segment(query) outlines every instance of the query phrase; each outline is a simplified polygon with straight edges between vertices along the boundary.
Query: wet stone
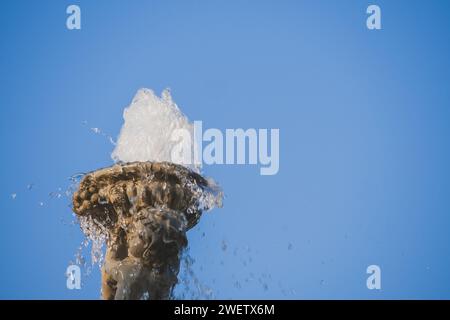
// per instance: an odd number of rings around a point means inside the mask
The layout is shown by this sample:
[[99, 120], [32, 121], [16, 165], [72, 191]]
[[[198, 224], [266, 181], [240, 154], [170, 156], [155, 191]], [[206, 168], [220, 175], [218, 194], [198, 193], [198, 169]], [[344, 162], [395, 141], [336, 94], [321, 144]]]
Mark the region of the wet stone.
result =
[[73, 211], [84, 221], [89, 221], [89, 230], [97, 228], [106, 240], [106, 253], [102, 270], [102, 298], [107, 299], [168, 299], [171, 291], [177, 282], [177, 277], [180, 266], [180, 253], [187, 245], [186, 231], [197, 224], [202, 214], [202, 208], [199, 208], [200, 198], [208, 187], [208, 182], [201, 176], [182, 166], [166, 162], [157, 163], [147, 162], [136, 162], [132, 163], [119, 164], [89, 173], [82, 178], [77, 191], [73, 195]]

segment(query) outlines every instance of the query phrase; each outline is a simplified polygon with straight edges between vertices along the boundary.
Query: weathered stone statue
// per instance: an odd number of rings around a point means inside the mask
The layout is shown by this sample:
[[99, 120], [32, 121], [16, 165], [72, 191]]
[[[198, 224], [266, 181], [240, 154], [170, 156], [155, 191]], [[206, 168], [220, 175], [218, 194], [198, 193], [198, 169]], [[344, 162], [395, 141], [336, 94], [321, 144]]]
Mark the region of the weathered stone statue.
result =
[[202, 213], [200, 205], [204, 189], [208, 187], [208, 182], [201, 176], [182, 166], [166, 162], [159, 163], [151, 162], [137, 162], [125, 164], [118, 164], [85, 175], [73, 197], [73, 209], [80, 219], [89, 219], [106, 234], [106, 254], [102, 272], [102, 299], [168, 299], [177, 280], [180, 263], [179, 259], [181, 250], [187, 246], [186, 231], [196, 225]]

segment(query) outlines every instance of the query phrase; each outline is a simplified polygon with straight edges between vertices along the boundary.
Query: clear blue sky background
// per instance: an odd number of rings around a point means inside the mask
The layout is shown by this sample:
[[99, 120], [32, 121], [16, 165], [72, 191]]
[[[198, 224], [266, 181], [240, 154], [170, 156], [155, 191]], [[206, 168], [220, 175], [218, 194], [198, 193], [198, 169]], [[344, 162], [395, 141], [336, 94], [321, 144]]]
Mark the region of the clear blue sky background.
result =
[[[116, 137], [122, 124], [122, 112], [138, 89], [145, 86], [158, 92], [170, 86], [174, 99], [191, 120], [202, 120], [206, 128], [280, 128], [280, 174], [261, 177], [257, 166], [207, 166], [204, 171], [223, 186], [226, 196], [224, 208], [205, 215], [198, 228], [189, 233], [194, 270], [201, 283], [212, 288], [216, 298], [450, 298], [450, 199], [450, 103], [450, 4], [446, 1], [94, 1], [2, 1], [0, 13], [0, 144], [1, 148], [0, 223], [0, 298], [99, 298], [99, 269], [84, 277], [82, 290], [67, 290], [65, 272], [83, 238], [78, 226], [73, 226], [69, 198], [49, 198], [49, 193], [68, 186], [67, 176], [111, 165], [110, 154], [113, 148], [106, 138], [89, 130], [92, 126]], [[366, 7], [377, 3], [382, 9], [382, 31], [369, 31], [366, 27]], [[67, 5], [79, 4], [82, 11], [82, 31], [66, 30]], [[373, 263], [382, 268], [382, 291], [366, 289], [366, 268]]]

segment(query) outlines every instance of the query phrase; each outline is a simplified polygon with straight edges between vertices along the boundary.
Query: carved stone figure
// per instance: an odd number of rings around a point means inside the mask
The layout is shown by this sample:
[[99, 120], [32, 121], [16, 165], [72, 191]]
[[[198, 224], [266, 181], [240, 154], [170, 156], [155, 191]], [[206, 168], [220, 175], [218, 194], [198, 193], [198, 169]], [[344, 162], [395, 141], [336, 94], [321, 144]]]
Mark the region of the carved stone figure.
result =
[[136, 163], [119, 164], [87, 174], [81, 181], [78, 189], [73, 196], [73, 209], [80, 219], [88, 219], [106, 235], [106, 252], [104, 264], [102, 268], [102, 299], [168, 299], [177, 279], [180, 262], [180, 251], [187, 246], [186, 231], [197, 224], [202, 213], [200, 203], [209, 182], [199, 175], [182, 166], [166, 162], [134, 162]]

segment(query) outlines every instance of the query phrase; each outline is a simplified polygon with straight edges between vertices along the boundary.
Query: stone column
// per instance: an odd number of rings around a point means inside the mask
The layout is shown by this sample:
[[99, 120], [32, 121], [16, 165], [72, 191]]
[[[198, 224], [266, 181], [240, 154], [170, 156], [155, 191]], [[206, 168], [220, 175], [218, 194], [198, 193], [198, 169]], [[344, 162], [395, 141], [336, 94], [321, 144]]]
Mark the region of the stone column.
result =
[[186, 231], [198, 223], [201, 213], [200, 203], [203, 191], [209, 184], [203, 177], [182, 166], [166, 162], [136, 162], [124, 164], [119, 164], [92, 172], [84, 176], [77, 191], [73, 194], [73, 210], [78, 216], [82, 224], [87, 222], [106, 237], [106, 253], [102, 271], [102, 299], [168, 299], [176, 283], [180, 264], [180, 253], [187, 245]]

